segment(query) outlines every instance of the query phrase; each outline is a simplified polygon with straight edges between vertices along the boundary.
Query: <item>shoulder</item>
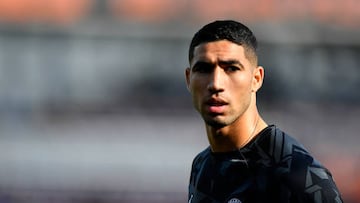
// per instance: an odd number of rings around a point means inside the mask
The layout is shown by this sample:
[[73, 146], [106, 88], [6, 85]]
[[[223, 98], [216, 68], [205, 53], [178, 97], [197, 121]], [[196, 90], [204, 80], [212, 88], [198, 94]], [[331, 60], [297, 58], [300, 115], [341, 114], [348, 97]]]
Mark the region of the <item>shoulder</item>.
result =
[[307, 159], [311, 157], [310, 153], [306, 150], [304, 146], [294, 138], [278, 128], [273, 125], [269, 126], [262, 131], [251, 147], [253, 151], [254, 149], [258, 153], [262, 155], [262, 158], [266, 159], [274, 165], [278, 164], [285, 161], [292, 160], [294, 157], [296, 160], [305, 158]]
[[341, 202], [340, 195], [331, 174], [329, 170], [327, 169], [308, 152], [303, 145], [294, 138], [281, 130], [273, 126], [269, 132], [263, 138], [262, 145], [264, 149], [266, 149], [269, 157], [272, 161], [275, 176], [279, 178], [280, 182], [290, 190], [294, 198], [305, 199], [309, 202], [313, 202], [315, 200], [322, 200], [319, 202]]
[[197, 165], [201, 165], [201, 163], [202, 163], [210, 156], [211, 152], [210, 147], [208, 147], [196, 155], [194, 159], [193, 160], [193, 168], [197, 166]]
[[259, 146], [265, 151], [273, 166], [279, 173], [289, 174], [298, 173], [305, 173], [312, 170], [318, 171], [323, 170], [321, 171], [327, 172], [327, 170], [322, 166], [320, 162], [315, 159], [304, 146], [293, 137], [289, 135], [283, 131], [279, 129], [274, 126], [271, 126], [266, 134], [267, 135], [262, 135], [261, 141], [259, 141]]
[[303, 145], [294, 138], [283, 131], [275, 127], [273, 127], [268, 135], [268, 152], [274, 163], [277, 165], [287, 169], [286, 172], [290, 173], [294, 170], [297, 171], [301, 169], [307, 170], [309, 166], [320, 168], [323, 168], [319, 161], [316, 160]]
[[275, 126], [271, 125], [261, 131], [254, 141], [248, 146], [245, 150], [249, 151], [258, 155], [259, 157], [257, 162], [264, 165], [266, 167], [272, 168], [281, 163], [287, 162], [291, 162], [294, 154], [298, 153], [305, 154], [309, 154], [307, 150], [296, 140], [292, 137]]
[[204, 164], [210, 155], [210, 147], [208, 147], [197, 155], [193, 160], [190, 176], [190, 185], [189, 183], [190, 188], [194, 187], [195, 186], [197, 181], [197, 177], [198, 177]]

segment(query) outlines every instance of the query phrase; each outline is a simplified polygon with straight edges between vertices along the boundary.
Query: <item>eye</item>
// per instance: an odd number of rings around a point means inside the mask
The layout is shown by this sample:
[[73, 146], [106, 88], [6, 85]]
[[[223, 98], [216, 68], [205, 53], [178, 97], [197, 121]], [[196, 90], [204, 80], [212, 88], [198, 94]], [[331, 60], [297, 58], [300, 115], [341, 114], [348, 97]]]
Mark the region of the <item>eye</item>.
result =
[[210, 64], [204, 63], [198, 63], [200, 64], [196, 64], [192, 69], [193, 72], [204, 73], [208, 73], [212, 71], [212, 66]]
[[223, 69], [227, 72], [234, 72], [240, 70], [240, 68], [236, 66], [228, 66]]

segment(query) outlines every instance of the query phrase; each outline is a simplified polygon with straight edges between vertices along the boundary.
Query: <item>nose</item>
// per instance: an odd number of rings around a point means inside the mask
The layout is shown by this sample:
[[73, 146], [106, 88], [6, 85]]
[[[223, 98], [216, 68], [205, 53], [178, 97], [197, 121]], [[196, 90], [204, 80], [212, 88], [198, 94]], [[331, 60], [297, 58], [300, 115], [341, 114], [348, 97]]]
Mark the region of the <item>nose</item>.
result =
[[209, 80], [208, 87], [207, 87], [210, 92], [214, 94], [215, 93], [221, 92], [224, 91], [224, 79], [225, 81], [224, 73], [223, 69], [219, 67], [215, 67], [213, 70], [212, 74], [210, 74], [210, 78]]

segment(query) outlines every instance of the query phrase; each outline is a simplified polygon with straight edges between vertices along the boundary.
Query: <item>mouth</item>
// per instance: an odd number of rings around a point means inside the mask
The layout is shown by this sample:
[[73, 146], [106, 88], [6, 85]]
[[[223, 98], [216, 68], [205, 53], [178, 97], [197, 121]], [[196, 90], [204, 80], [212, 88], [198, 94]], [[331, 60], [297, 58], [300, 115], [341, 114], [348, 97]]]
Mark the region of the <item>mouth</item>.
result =
[[206, 101], [207, 106], [208, 105], [213, 106], [220, 106], [229, 104], [224, 100], [219, 98], [212, 98]]
[[224, 112], [225, 108], [228, 104], [227, 102], [221, 99], [212, 98], [205, 102], [208, 111], [213, 114], [222, 114]]

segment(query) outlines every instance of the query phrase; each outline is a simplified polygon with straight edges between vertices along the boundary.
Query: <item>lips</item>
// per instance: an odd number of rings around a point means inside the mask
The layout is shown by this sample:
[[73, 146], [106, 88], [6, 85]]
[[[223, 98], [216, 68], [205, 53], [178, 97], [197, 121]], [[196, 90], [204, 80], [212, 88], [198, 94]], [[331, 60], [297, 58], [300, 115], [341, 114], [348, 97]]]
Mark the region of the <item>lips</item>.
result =
[[220, 114], [224, 112], [226, 105], [228, 105], [228, 103], [221, 99], [214, 98], [210, 98], [212, 99], [209, 99], [206, 103], [207, 110], [211, 113], [216, 114]]
[[214, 106], [218, 106], [227, 105], [227, 102], [224, 101], [220, 99], [211, 99], [207, 101], [206, 104], [209, 105]]

